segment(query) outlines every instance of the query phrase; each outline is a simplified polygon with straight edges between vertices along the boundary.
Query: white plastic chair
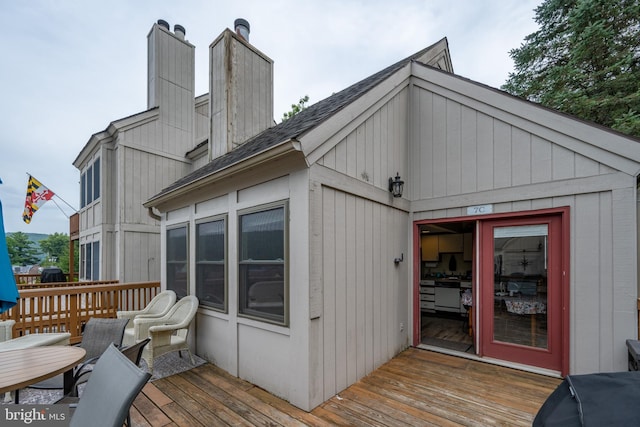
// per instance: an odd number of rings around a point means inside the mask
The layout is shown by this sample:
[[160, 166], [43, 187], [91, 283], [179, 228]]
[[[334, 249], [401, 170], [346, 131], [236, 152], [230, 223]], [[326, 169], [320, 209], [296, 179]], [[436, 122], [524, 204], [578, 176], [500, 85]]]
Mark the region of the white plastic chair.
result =
[[155, 318], [164, 316], [171, 308], [175, 304], [177, 297], [175, 292], [171, 290], [165, 290], [156, 295], [147, 305], [144, 309], [140, 310], [124, 311], [118, 311], [116, 314], [118, 319], [128, 319], [129, 321], [125, 329], [125, 332], [123, 340], [123, 345], [131, 345], [135, 343], [133, 319], [137, 317]]
[[2, 342], [7, 341], [12, 339], [12, 332], [15, 321], [13, 320], [3, 320], [5, 321], [0, 321], [0, 342]]
[[143, 340], [148, 337], [152, 339], [143, 351], [142, 357], [146, 362], [151, 373], [153, 373], [153, 363], [154, 359], [163, 354], [175, 351], [186, 351], [189, 355], [192, 365], [195, 364], [193, 357], [188, 346], [187, 340], [190, 326], [197, 312], [199, 301], [197, 297], [193, 296], [186, 296], [181, 299], [172, 306], [168, 313], [161, 317], [154, 318], [142, 317], [136, 317], [133, 322], [134, 324], [134, 336], [136, 342]]

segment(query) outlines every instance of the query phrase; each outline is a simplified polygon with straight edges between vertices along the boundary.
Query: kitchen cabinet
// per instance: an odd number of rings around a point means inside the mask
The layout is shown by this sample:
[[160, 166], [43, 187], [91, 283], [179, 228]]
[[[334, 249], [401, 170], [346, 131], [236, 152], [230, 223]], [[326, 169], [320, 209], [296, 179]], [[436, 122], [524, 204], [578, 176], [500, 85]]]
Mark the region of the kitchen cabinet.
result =
[[473, 261], [473, 237], [472, 233], [465, 233], [463, 236], [463, 261]]
[[443, 234], [438, 236], [438, 242], [439, 252], [444, 253], [459, 253], [463, 252], [463, 234]]
[[426, 235], [421, 237], [421, 249], [422, 261], [439, 261], [439, 243], [437, 235]]
[[420, 281], [420, 310], [425, 312], [435, 313], [435, 281], [431, 280]]

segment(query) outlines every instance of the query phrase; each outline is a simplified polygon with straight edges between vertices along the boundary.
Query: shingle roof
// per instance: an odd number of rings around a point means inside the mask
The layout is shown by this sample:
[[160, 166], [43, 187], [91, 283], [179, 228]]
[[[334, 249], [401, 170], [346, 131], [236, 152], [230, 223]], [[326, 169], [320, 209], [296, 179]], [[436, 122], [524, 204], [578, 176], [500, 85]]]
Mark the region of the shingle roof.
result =
[[175, 182], [150, 199], [155, 199], [241, 161], [286, 141], [294, 140], [323, 122], [354, 101], [412, 61], [420, 57], [439, 43], [438, 42], [374, 74], [331, 96], [312, 105], [285, 121], [265, 130], [232, 151], [222, 156], [217, 158]]

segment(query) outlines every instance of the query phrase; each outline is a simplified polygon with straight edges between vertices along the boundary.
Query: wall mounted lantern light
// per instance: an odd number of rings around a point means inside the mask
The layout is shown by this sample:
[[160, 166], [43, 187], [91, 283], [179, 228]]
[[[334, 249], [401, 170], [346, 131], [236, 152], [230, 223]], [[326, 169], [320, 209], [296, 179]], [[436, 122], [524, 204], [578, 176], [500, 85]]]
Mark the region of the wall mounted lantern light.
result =
[[389, 191], [394, 195], [392, 196], [397, 198], [402, 197], [404, 182], [401, 178], [399, 174], [400, 173], [397, 173], [395, 179], [390, 177], [389, 180]]
[[404, 255], [402, 252], [401, 257], [396, 257], [394, 260], [394, 264], [397, 266], [399, 263], [404, 261]]

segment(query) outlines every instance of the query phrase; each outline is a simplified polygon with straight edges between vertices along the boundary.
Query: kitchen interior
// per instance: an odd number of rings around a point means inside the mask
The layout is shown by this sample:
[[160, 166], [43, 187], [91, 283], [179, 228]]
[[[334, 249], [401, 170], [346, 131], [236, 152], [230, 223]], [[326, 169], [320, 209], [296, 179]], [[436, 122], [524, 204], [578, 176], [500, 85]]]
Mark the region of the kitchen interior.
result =
[[420, 244], [421, 248], [420, 283], [421, 338], [422, 344], [464, 352], [475, 353], [472, 330], [469, 321], [473, 271], [473, 233], [476, 222], [457, 222], [453, 223], [426, 224], [420, 226]]

